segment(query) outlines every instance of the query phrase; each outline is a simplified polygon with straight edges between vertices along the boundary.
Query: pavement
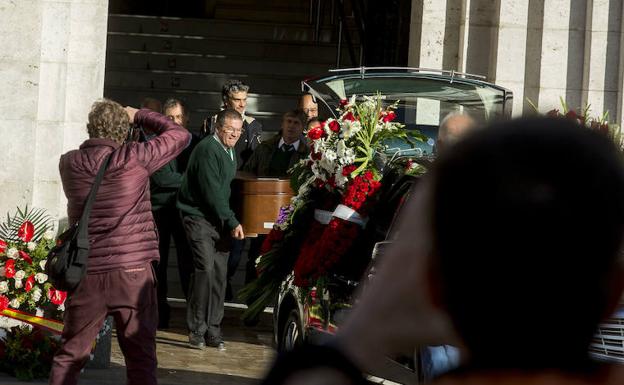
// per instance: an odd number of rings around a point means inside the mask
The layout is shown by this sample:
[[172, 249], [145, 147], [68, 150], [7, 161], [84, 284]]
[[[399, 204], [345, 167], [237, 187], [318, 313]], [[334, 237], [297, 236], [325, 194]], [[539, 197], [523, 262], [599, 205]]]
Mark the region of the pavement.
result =
[[[159, 365], [157, 374], [159, 385], [185, 385], [212, 384], [216, 385], [257, 384], [264, 375], [275, 356], [273, 341], [271, 315], [267, 313], [263, 314], [259, 325], [253, 328], [245, 327], [240, 319], [243, 310], [235, 308], [227, 308], [223, 323], [223, 335], [226, 346], [226, 351], [219, 351], [213, 348], [207, 348], [202, 351], [188, 348], [188, 338], [184, 318], [185, 309], [181, 306], [174, 306], [172, 310], [172, 317], [170, 328], [166, 330], [159, 330], [157, 334], [157, 350]], [[87, 369], [80, 375], [80, 385], [116, 385], [125, 383], [125, 371], [124, 360], [114, 335], [113, 337], [111, 367], [107, 369]], [[23, 385], [24, 383], [4, 374], [0, 374], [0, 384], [15, 385]], [[46, 379], [32, 383], [47, 383]]]

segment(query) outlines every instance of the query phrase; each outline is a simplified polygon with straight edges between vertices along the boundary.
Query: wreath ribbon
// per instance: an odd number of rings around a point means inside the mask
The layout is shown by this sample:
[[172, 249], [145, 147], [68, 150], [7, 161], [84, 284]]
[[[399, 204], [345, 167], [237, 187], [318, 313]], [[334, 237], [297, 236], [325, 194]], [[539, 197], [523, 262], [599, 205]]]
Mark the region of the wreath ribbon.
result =
[[25, 322], [34, 326], [40, 327], [58, 335], [62, 333], [64, 324], [60, 322], [55, 320], [54, 320], [36, 316], [27, 313], [12, 309], [5, 309], [0, 312], [0, 315], [4, 316], [24, 322]]
[[357, 224], [364, 228], [368, 222], [368, 218], [362, 217], [361, 215], [351, 208], [340, 203], [333, 212], [325, 210], [316, 209], [314, 213], [314, 217], [319, 223], [327, 225], [331, 221], [332, 217], [334, 217]]

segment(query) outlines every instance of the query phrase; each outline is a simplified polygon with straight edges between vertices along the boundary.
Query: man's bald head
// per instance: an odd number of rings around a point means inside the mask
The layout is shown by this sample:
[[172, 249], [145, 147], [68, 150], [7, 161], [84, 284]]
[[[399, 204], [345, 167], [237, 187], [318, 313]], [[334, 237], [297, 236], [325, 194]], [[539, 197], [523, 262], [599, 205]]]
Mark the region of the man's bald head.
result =
[[440, 151], [456, 142], [468, 132], [475, 128], [476, 123], [469, 115], [458, 113], [450, 113], [441, 122], [439, 128], [437, 142], [437, 150]]

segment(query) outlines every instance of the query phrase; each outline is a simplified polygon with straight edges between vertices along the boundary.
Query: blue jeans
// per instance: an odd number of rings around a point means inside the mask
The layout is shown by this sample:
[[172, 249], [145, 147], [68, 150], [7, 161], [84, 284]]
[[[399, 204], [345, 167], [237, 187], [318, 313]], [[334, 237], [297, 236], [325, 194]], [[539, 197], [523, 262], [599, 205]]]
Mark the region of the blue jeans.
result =
[[423, 377], [426, 381], [429, 381], [440, 375], [458, 367], [460, 362], [460, 356], [459, 349], [448, 345], [442, 345], [440, 346], [430, 346], [421, 349], [421, 354]]

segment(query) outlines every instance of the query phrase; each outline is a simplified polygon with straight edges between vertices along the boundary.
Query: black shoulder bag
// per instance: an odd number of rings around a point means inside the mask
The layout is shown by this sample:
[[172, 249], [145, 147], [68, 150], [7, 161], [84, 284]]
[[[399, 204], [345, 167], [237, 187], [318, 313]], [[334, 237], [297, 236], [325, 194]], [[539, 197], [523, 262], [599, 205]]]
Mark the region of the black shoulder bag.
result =
[[96, 195], [110, 160], [111, 155], [108, 155], [104, 160], [96, 176], [94, 183], [86, 200], [81, 217], [77, 222], [57, 238], [56, 245], [48, 254], [45, 269], [50, 281], [56, 289], [66, 291], [72, 291], [77, 287], [86, 273], [89, 254], [89, 242], [88, 225], [91, 208], [95, 200]]

